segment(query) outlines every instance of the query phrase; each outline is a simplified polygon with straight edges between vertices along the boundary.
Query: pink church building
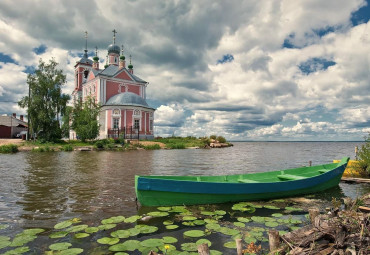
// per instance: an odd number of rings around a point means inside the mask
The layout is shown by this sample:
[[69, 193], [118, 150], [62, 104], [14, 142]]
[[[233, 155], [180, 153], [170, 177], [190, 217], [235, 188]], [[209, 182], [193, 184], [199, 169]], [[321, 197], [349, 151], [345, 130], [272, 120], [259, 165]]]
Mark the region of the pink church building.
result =
[[[116, 138], [123, 135], [127, 138], [154, 139], [154, 131], [153, 127], [154, 121], [154, 113], [155, 109], [149, 106], [146, 101], [146, 90], [148, 83], [135, 75], [131, 59], [127, 69], [122, 45], [122, 51], [119, 46], [115, 44], [115, 30], [113, 30], [113, 44], [109, 45], [106, 65], [101, 70], [99, 66], [99, 58], [97, 55], [97, 48], [92, 61], [87, 54], [87, 42], [83, 57], [75, 64], [75, 87], [72, 96], [73, 101], [83, 100], [89, 96], [95, 98], [96, 102], [101, 103], [102, 109], [98, 118], [100, 127], [99, 139], [110, 138]], [[71, 130], [70, 138], [75, 140], [76, 134]]]

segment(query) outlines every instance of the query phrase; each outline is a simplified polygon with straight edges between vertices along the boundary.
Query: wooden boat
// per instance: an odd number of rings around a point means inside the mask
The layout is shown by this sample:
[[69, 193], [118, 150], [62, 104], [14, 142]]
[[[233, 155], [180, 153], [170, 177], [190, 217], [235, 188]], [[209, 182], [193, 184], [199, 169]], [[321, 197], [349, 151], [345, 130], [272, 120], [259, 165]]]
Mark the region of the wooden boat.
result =
[[348, 162], [349, 158], [345, 157], [338, 163], [334, 163], [309, 167], [304, 167], [292, 169], [268, 172], [232, 175], [216, 176], [135, 176], [135, 187], [138, 200], [143, 206], [161, 206], [180, 205], [209, 204], [242, 201], [262, 200], [301, 195], [322, 191], [338, 185]]

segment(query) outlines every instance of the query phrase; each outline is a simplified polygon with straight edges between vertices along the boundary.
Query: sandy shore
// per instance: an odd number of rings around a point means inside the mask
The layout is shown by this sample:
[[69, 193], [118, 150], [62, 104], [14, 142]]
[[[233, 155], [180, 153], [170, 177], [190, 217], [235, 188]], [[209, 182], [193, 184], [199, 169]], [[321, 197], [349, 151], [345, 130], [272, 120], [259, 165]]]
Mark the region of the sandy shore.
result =
[[0, 146], [3, 145], [14, 144], [18, 145], [23, 143], [24, 141], [21, 139], [0, 139]]

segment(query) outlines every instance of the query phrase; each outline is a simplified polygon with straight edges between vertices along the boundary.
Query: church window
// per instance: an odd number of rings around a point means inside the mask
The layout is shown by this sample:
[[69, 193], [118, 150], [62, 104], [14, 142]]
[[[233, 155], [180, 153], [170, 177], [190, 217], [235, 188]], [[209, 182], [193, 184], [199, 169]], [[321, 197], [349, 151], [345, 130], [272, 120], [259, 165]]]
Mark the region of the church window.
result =
[[86, 70], [84, 72], [84, 78], [87, 79], [88, 73], [90, 71]]
[[140, 127], [140, 120], [139, 119], [135, 119], [134, 122], [134, 129], [139, 129]]
[[119, 127], [119, 118], [113, 118], [113, 129], [118, 129]]

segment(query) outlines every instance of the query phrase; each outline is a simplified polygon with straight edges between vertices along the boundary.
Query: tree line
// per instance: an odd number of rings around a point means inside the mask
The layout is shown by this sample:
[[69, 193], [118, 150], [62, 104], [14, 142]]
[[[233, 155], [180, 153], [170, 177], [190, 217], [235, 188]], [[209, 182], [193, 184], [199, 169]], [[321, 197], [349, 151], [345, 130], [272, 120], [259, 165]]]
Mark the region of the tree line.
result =
[[53, 59], [46, 63], [41, 59], [35, 72], [27, 75], [27, 82], [29, 90], [29, 94], [21, 99], [17, 104], [22, 108], [26, 108], [28, 117], [29, 125], [28, 129], [31, 137], [36, 138], [42, 142], [55, 142], [59, 140], [63, 137], [69, 137], [70, 129], [73, 129], [78, 137], [83, 141], [90, 139], [95, 139], [99, 133], [99, 124], [97, 118], [101, 108], [100, 104], [96, 103], [95, 99], [90, 97], [82, 101], [77, 99], [73, 106], [68, 106], [68, 102], [72, 98], [67, 94], [62, 93], [62, 89], [66, 84], [66, 76], [61, 69], [58, 69], [58, 63]]

